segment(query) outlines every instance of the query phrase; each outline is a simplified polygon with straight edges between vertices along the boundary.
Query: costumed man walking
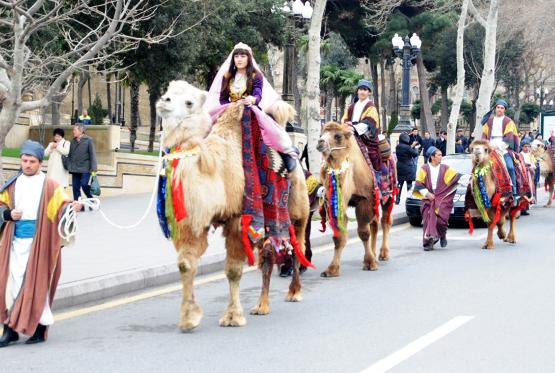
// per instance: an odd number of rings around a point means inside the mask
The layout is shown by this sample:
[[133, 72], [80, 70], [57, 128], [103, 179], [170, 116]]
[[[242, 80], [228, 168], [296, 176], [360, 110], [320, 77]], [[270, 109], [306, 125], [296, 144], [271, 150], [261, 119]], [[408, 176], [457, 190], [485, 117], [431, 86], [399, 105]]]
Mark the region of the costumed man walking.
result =
[[367, 80], [359, 80], [356, 92], [357, 97], [355, 102], [348, 107], [342, 119], [342, 124], [347, 124], [354, 134], [357, 142], [366, 160], [372, 167], [376, 175], [376, 180], [379, 182], [381, 178], [382, 160], [381, 160], [378, 135], [380, 134], [380, 128], [378, 112], [374, 104], [370, 99], [371, 87], [371, 82]]
[[53, 324], [54, 320], [51, 308], [61, 271], [61, 252], [62, 241], [57, 228], [66, 208], [70, 205], [77, 211], [82, 210], [82, 204], [72, 201], [56, 181], [46, 176], [41, 170], [44, 153], [43, 145], [27, 139], [23, 144], [21, 150], [21, 171], [7, 182], [0, 190], [0, 317], [3, 324], [3, 334], [0, 340], [0, 347], [5, 347], [19, 339], [19, 333], [33, 335], [24, 343], [32, 344], [46, 341], [48, 326]]
[[520, 148], [520, 139], [518, 133], [518, 128], [512, 119], [504, 115], [508, 105], [506, 101], [502, 99], [498, 99], [495, 104], [495, 108], [493, 109], [494, 115], [491, 116], [492, 110], [483, 117], [482, 122], [483, 127], [482, 140], [487, 140], [494, 147], [501, 151], [511, 180], [512, 186], [513, 200], [516, 205], [517, 199], [518, 194], [517, 187], [517, 177], [514, 161], [515, 157], [514, 153], [518, 152]]
[[425, 251], [433, 250], [434, 244], [440, 239], [440, 247], [447, 247], [447, 242], [446, 233], [447, 233], [449, 217], [454, 204], [453, 200], [453, 196], [456, 191], [461, 175], [451, 167], [441, 163], [442, 159], [442, 151], [432, 146], [428, 150], [426, 155], [430, 162], [423, 165], [417, 173], [415, 186], [413, 195], [418, 198], [422, 199], [421, 211], [423, 219], [423, 246]]

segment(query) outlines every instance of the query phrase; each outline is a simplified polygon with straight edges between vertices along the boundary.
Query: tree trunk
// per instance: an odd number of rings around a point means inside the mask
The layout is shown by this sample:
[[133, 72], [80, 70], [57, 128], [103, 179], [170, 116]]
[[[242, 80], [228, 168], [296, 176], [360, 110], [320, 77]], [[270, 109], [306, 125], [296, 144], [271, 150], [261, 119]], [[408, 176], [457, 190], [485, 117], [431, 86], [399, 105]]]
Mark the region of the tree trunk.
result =
[[441, 87], [441, 131], [445, 131], [447, 130], [448, 118], [449, 111], [448, 110], [448, 86], [443, 86], [445, 87]]
[[156, 132], [157, 117], [156, 110], [156, 103], [160, 96], [159, 90], [156, 84], [152, 83], [154, 84], [149, 84], [149, 95], [150, 117], [150, 126], [149, 139], [148, 152], [153, 152]]
[[341, 120], [342, 117], [346, 110], [346, 101], [348, 97], [349, 96], [340, 96], [339, 101], [339, 116], [338, 121]]
[[392, 63], [389, 67], [389, 92], [388, 103], [387, 108], [388, 106], [388, 112], [391, 113], [395, 111], [397, 111], [396, 88], [396, 84], [394, 68], [393, 64]]
[[[484, 64], [482, 73], [479, 93], [477, 102], [476, 123], [480, 123], [482, 118], [490, 108], [490, 103], [493, 92], [495, 81], [495, 71], [496, 39], [499, 5], [498, 0], [490, 0], [490, 6], [488, 16], [486, 22], [482, 24], [486, 31], [484, 45]], [[481, 138], [482, 132], [482, 126], [477, 125], [474, 130], [474, 137], [478, 139]]]
[[307, 69], [307, 80], [306, 84], [307, 90], [306, 98], [307, 102], [307, 137], [308, 155], [310, 166], [310, 170], [314, 176], [319, 175], [321, 160], [321, 156], [316, 147], [321, 132], [320, 115], [320, 86], [319, 88], [321, 58], [320, 54], [321, 30], [324, 11], [326, 7], [326, 0], [315, 0], [313, 12], [308, 34], [309, 36], [307, 59], [309, 62]]
[[113, 118], [112, 105], [111, 84], [111, 78], [112, 74], [108, 74], [106, 77], [107, 107], [108, 115], [110, 124], [114, 124]]
[[378, 67], [376, 63], [371, 59], [370, 60], [370, 64], [372, 79], [373, 91], [373, 95], [374, 103], [379, 115], [380, 111], [380, 104], [382, 104], [380, 98], [380, 94], [379, 96], [380, 91], [378, 85]]
[[327, 122], [331, 121], [332, 108], [333, 100], [333, 91], [331, 88], [327, 88], [325, 96], [326, 100], [325, 105], [325, 121]]
[[83, 97], [83, 92], [85, 84], [86, 84], [90, 77], [88, 71], [83, 70], [80, 72], [79, 79], [77, 93], [77, 110], [80, 116], [82, 114], [84, 110]]
[[2, 110], [0, 112], [0, 182], [2, 186], [7, 179], [4, 174], [1, 150], [5, 147], [5, 142], [7, 135], [11, 129], [15, 124], [18, 117], [21, 112], [20, 106], [15, 104], [13, 100], [7, 99], [3, 102]]
[[457, 85], [456, 83], [452, 107], [449, 119], [447, 143], [447, 153], [451, 154], [455, 152], [456, 127], [458, 120], [465, 87], [464, 48], [464, 33], [468, 8], [469, 0], [464, 0], [461, 9], [461, 14], [458, 23], [456, 49], [457, 73]]
[[385, 60], [381, 58], [380, 63], [380, 78], [381, 87], [380, 92], [382, 107], [382, 119], [381, 127], [382, 131], [387, 128], [388, 123], [387, 122], [387, 112], [385, 102], [386, 102], [385, 75]]
[[51, 125], [54, 127], [59, 127], [60, 125], [60, 103], [55, 101], [55, 98], [51, 104]]
[[137, 136], [137, 130], [139, 119], [139, 92], [140, 85], [138, 81], [134, 78], [130, 78], [131, 117], [130, 134], [131, 152], [135, 152], [135, 143]]
[[436, 138], [436, 131], [431, 109], [430, 97], [428, 91], [428, 86], [426, 74], [426, 71], [421, 54], [418, 54], [416, 59], [417, 67], [417, 72], [419, 84], [420, 100], [421, 104], [420, 109], [420, 114], [421, 128], [425, 131], [429, 131], [431, 138]]

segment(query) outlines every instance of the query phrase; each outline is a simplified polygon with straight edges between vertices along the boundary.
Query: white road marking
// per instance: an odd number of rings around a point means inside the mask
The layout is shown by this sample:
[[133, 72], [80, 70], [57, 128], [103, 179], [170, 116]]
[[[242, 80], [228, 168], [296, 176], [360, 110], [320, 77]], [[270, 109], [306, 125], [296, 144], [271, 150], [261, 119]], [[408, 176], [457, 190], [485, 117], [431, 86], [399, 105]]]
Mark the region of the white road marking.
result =
[[397, 351], [373, 364], [368, 368], [362, 371], [362, 373], [381, 373], [386, 372], [394, 367], [422, 350], [460, 327], [473, 319], [475, 316], [457, 316], [449, 321]]

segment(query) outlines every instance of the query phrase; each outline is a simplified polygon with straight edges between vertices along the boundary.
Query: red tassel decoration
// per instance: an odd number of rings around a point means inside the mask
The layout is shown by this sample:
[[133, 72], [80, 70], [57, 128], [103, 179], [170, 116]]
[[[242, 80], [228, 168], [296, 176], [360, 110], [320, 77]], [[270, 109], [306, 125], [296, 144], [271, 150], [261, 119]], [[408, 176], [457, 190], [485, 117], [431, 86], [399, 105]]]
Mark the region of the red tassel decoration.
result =
[[241, 218], [241, 229], [242, 241], [244, 248], [245, 253], [247, 257], [249, 265], [250, 266], [254, 265], [254, 254], [251, 241], [248, 235], [248, 231], [252, 220], [252, 215], [243, 215]]
[[473, 235], [474, 231], [474, 226], [472, 218], [469, 211], [467, 210], [464, 215], [467, 222], [468, 222], [469, 228], [469, 234], [472, 235]]
[[291, 224], [289, 227], [290, 241], [293, 247], [295, 255], [300, 264], [306, 267], [310, 267], [314, 269], [316, 268], [305, 256], [301, 249], [300, 245], [296, 237], [294, 226]]
[[516, 214], [527, 206], [528, 202], [527, 200], [523, 198], [519, 203], [518, 206], [514, 207], [510, 212], [510, 216], [511, 218], [516, 216]]
[[[172, 200], [174, 211], [176, 221], [178, 222], [182, 220], [188, 216], [185, 204], [185, 199], [184, 192], [181, 179], [178, 180], [174, 177], [172, 184]], [[179, 159], [173, 159], [172, 164], [173, 171], [173, 175], [175, 176], [177, 167], [179, 163]]]
[[322, 205], [319, 210], [319, 212], [321, 219], [321, 229], [318, 230], [321, 232], [326, 232], [327, 225], [326, 224], [327, 218], [326, 220], [326, 215], [324, 206]]
[[489, 226], [494, 227], [499, 222], [501, 211], [501, 206], [500, 193], [495, 193], [492, 199], [491, 204], [492, 208], [495, 208], [495, 214], [493, 220]]

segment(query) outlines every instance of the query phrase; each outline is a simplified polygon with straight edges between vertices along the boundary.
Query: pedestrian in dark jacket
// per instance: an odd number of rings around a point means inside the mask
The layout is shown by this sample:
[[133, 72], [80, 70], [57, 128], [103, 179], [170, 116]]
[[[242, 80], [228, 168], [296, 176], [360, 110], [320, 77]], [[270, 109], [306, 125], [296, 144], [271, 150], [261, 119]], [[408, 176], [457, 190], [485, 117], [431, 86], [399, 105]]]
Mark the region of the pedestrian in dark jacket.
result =
[[83, 124], [78, 124], [73, 127], [74, 139], [70, 142], [69, 163], [68, 171], [72, 176], [72, 184], [74, 200], [78, 200], [81, 194], [81, 188], [88, 198], [92, 198], [92, 194], [90, 192], [89, 182], [91, 175], [97, 171], [97, 162], [95, 148], [92, 138], [85, 134], [85, 128]]
[[411, 145], [415, 142], [422, 146], [422, 137], [419, 135], [418, 130], [416, 127], [414, 127], [409, 135], [410, 141], [410, 145]]
[[435, 146], [435, 139], [431, 138], [430, 132], [425, 130], [424, 137], [422, 140], [422, 153], [424, 157], [424, 162], [426, 163], [428, 162], [428, 158], [426, 157], [427, 151], [431, 146]]
[[462, 129], [458, 129], [457, 131], [455, 145], [455, 153], [465, 153], [468, 147], [468, 139], [464, 136], [464, 132]]
[[445, 131], [441, 131], [440, 136], [436, 141], [436, 145], [435, 146], [440, 150], [441, 150], [443, 156], [445, 156], [447, 153], [447, 132]]
[[397, 166], [397, 170], [399, 193], [396, 199], [396, 204], [400, 204], [400, 199], [402, 188], [405, 181], [407, 184], [407, 192], [412, 186], [412, 184], [416, 177], [416, 168], [414, 160], [418, 158], [419, 152], [416, 148], [415, 150], [416, 145], [413, 141], [411, 145], [409, 135], [405, 133], [401, 133], [399, 140], [399, 143], [396, 147]]

